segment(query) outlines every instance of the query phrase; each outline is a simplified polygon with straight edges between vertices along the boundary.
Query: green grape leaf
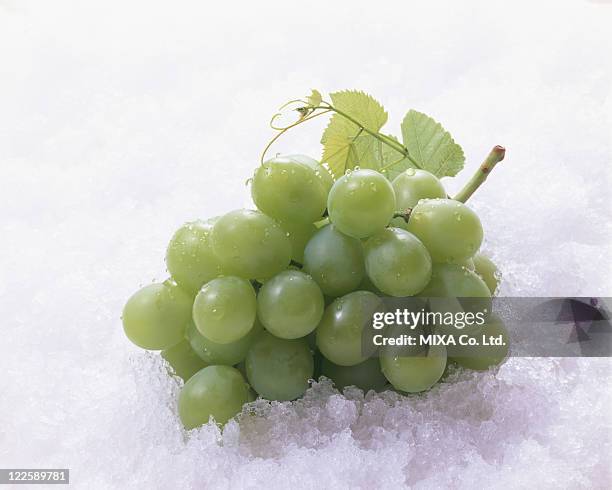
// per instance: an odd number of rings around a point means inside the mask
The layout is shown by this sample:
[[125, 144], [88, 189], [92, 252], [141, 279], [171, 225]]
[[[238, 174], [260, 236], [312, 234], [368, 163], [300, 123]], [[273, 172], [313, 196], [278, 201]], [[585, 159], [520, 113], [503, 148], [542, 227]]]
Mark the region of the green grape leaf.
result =
[[[375, 155], [378, 141], [354, 123], [342, 115], [336, 113], [331, 117], [330, 121], [321, 138], [323, 149], [322, 161], [328, 164], [330, 169], [336, 178], [340, 177], [346, 170], [359, 166], [370, 168], [378, 168], [379, 164]], [[388, 116], [382, 105], [369, 95], [359, 91], [343, 91], [330, 94], [334, 107], [357, 121], [365, 128], [373, 132], [378, 132], [387, 121]]]
[[[374, 132], [378, 132], [387, 121], [388, 115], [381, 104], [369, 95], [361, 91], [351, 91], [347, 90], [329, 94], [335, 107], [358, 121], [367, 129]], [[350, 125], [354, 124], [347, 120]]]
[[[354, 137], [352, 138], [337, 132], [331, 131], [324, 135], [325, 139], [322, 143], [324, 144], [324, 149], [321, 162], [327, 164], [335, 179], [343, 175], [345, 170], [357, 166], [358, 159], [355, 153], [355, 148], [353, 143]], [[331, 120], [328, 129], [332, 124]]]
[[463, 168], [465, 157], [461, 146], [457, 144], [446, 130], [432, 118], [420, 112], [410, 110], [406, 115], [401, 125], [403, 141], [411, 156], [419, 166], [439, 177], [454, 176]]
[[321, 94], [318, 90], [314, 89], [312, 89], [310, 95], [306, 97], [306, 100], [309, 106], [313, 107], [317, 107], [322, 102], [322, 98]]
[[[388, 145], [382, 145], [381, 166], [382, 167], [390, 166], [385, 170], [383, 170], [383, 174], [390, 180], [392, 180], [405, 170], [408, 168], [416, 168], [410, 160], [400, 153], [398, 152]], [[398, 139], [394, 136], [388, 134], [387, 136], [399, 143]]]
[[384, 146], [380, 141], [369, 134], [364, 132], [363, 132], [354, 140], [353, 144], [357, 161], [355, 166], [359, 166], [361, 168], [367, 168], [376, 170], [380, 169], [382, 161], [381, 158], [382, 146]]

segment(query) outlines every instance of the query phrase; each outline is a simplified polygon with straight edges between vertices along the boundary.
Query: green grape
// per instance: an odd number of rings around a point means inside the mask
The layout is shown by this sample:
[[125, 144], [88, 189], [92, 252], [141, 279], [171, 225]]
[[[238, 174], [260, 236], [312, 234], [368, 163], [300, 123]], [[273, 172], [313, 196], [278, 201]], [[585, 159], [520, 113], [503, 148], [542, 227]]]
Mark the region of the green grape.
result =
[[415, 295], [425, 288], [431, 277], [432, 262], [429, 253], [420, 240], [410, 233], [399, 228], [388, 228], [370, 238], [365, 245], [365, 262], [367, 274], [371, 281], [380, 291], [391, 296], [401, 297]]
[[461, 260], [453, 263], [461, 266], [466, 268], [471, 271], [475, 271], [475, 266], [473, 258], [469, 258], [467, 259]]
[[[492, 304], [490, 291], [484, 282], [476, 273], [456, 264], [433, 264], [431, 281], [418, 296], [427, 297], [429, 301], [429, 306], [432, 311], [457, 313], [458, 312], [467, 312], [475, 314], [479, 312], [485, 312], [487, 317], [490, 313]], [[461, 333], [454, 325], [439, 325], [437, 329], [439, 333], [455, 335]], [[466, 331], [471, 330], [468, 326]]]
[[390, 183], [382, 174], [370, 169], [360, 169], [347, 173], [335, 182], [329, 194], [327, 204], [330, 220], [342, 233], [357, 238], [365, 238], [383, 230], [391, 219], [395, 211], [395, 198], [393, 188]]
[[277, 337], [285, 339], [294, 339], [306, 336], [316, 328], [323, 314], [324, 308], [324, 300], [323, 295], [318, 285], [309, 275], [299, 271], [287, 270], [276, 275], [262, 286], [257, 297], [257, 311], [258, 317], [266, 329]]
[[474, 262], [472, 258], [467, 258], [469, 259], [465, 259], [453, 261], [441, 262], [441, 264], [448, 264], [448, 263], [457, 265], [465, 268], [471, 271], [475, 271], [475, 269]]
[[278, 338], [265, 332], [258, 337], [249, 350], [245, 363], [249, 382], [258, 394], [269, 400], [292, 400], [302, 395], [308, 387], [308, 381], [312, 378], [314, 370], [313, 357], [305, 339], [287, 340]]
[[216, 218], [205, 221], [196, 221], [187, 223], [177, 230], [170, 242], [166, 254], [166, 262], [168, 271], [178, 284], [186, 290], [195, 293], [200, 289], [203, 284], [221, 275], [222, 272], [219, 261], [213, 252], [210, 237], [210, 233]]
[[168, 280], [162, 283], [151, 284], [142, 288], [129, 298], [124, 308], [122, 317], [125, 334], [133, 343], [145, 349], [154, 350], [162, 350], [173, 346], [183, 339], [185, 328], [191, 316], [191, 310], [193, 298], [172, 280]]
[[409, 393], [414, 393], [427, 390], [433, 386], [442, 376], [444, 372], [447, 360], [446, 348], [442, 345], [431, 345], [426, 353], [407, 357], [395, 355], [385, 349], [381, 352], [380, 362], [382, 371], [385, 376], [395, 389]]
[[501, 278], [501, 274], [495, 264], [487, 257], [481, 254], [476, 254], [473, 258], [473, 268], [486, 284], [493, 296], [498, 289]]
[[317, 176], [322, 182], [327, 194], [333, 185], [334, 179], [330, 171], [325, 166], [321, 164], [316, 160], [308, 156], [304, 155], [296, 154], [291, 155], [287, 155], [286, 158], [299, 163], [305, 164], [309, 166], [314, 169]]
[[[468, 336], [474, 338], [478, 341], [479, 345], [465, 345], [457, 346], [452, 358], [455, 362], [464, 367], [475, 370], [486, 370], [501, 363], [506, 358], [509, 348], [509, 338], [508, 333], [501, 319], [493, 314], [477, 333], [469, 333]], [[490, 337], [498, 338], [502, 337], [502, 345], [480, 345], [484, 336], [490, 344]]]
[[315, 233], [306, 246], [304, 253], [304, 270], [310, 274], [320, 287], [325, 295], [336, 297], [347, 293], [356, 289], [363, 279], [365, 272], [363, 249], [361, 242], [340, 232], [332, 225], [327, 225]]
[[307, 155], [301, 154], [292, 154], [288, 155], [282, 155], [282, 157], [292, 161], [310, 166], [311, 168], [315, 168], [320, 165], [320, 162], [313, 158]]
[[191, 429], [208, 423], [210, 417], [214, 418], [217, 423], [224, 424], [241, 411], [242, 407], [249, 399], [249, 387], [238, 370], [229, 366], [208, 366], [197, 373], [187, 381], [181, 390], [178, 400], [178, 409], [181, 420], [186, 429]]
[[438, 178], [425, 170], [409, 168], [393, 179], [392, 185], [395, 192], [396, 202], [396, 209], [402, 212], [413, 207], [422, 199], [446, 198], [447, 194], [442, 184]]
[[412, 210], [406, 229], [418, 237], [428, 249], [434, 262], [455, 262], [472, 257], [480, 247], [483, 237], [482, 225], [477, 215], [469, 208], [460, 202], [449, 199], [423, 199]]
[[308, 242], [317, 230], [316, 226], [311, 223], [303, 223], [294, 221], [292, 222], [280, 222], [281, 228], [286, 232], [291, 244], [291, 259], [301, 264], [304, 259], [304, 250]]
[[432, 267], [432, 272], [431, 279], [427, 286], [419, 295], [425, 297], [453, 298], [458, 297], [463, 297], [490, 298], [491, 294], [487, 286], [481, 278], [474, 272], [461, 265], [446, 263], [435, 264]]
[[348, 386], [355, 386], [366, 392], [373, 390], [377, 392], [383, 391], [387, 381], [381, 370], [379, 360], [375, 358], [368, 359], [361, 363], [351, 366], [339, 366], [324, 358], [323, 357], [321, 368], [322, 374], [333, 381], [337, 389], [341, 391]]
[[327, 193], [322, 180], [317, 175], [314, 168], [310, 166], [286, 157], [277, 157], [265, 162], [255, 170], [251, 188], [252, 197], [258, 209], [269, 216], [282, 221], [298, 221], [306, 223], [312, 223], [321, 217], [325, 209]]
[[245, 336], [234, 342], [223, 344], [214, 342], [203, 336], [198, 330], [193, 322], [189, 324], [186, 331], [186, 335], [193, 351], [203, 360], [209, 364], [220, 365], [235, 365], [243, 361], [246, 357], [248, 350], [256, 338], [263, 330], [263, 326], [256, 320], [254, 326]]
[[291, 256], [291, 243], [286, 233], [276, 221], [258, 211], [242, 209], [233, 211], [219, 218], [214, 225], [211, 234], [211, 239], [214, 253], [219, 258], [222, 267], [227, 273], [248, 279], [266, 279], [285, 269], [289, 264]]
[[[376, 350], [369, 337], [373, 335], [371, 327], [372, 317], [374, 313], [383, 309], [382, 301], [377, 295], [368, 291], [355, 291], [337, 299], [326, 308], [322, 320], [316, 330], [317, 347], [326, 358], [336, 364], [343, 366], [351, 366], [361, 363], [371, 356]], [[370, 352], [364, 352], [364, 349], [370, 349]]]
[[256, 294], [250, 282], [245, 279], [232, 276], [225, 276], [211, 281], [204, 285], [196, 297], [193, 306], [193, 320], [199, 332], [208, 339], [221, 344], [226, 344], [235, 342], [244, 337], [253, 327], [256, 317]]
[[174, 346], [162, 351], [161, 355], [169, 364], [174, 374], [186, 381], [201, 369], [208, 366], [194, 351], [191, 347], [190, 343], [185, 339]]

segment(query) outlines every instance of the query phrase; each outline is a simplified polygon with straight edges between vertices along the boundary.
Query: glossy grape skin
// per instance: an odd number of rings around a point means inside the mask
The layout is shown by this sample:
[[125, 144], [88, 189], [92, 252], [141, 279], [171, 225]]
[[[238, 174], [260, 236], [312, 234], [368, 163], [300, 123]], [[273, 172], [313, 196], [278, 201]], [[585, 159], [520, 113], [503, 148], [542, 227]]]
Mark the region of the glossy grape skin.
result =
[[196, 373], [200, 370], [209, 365], [209, 364], [205, 362], [195, 353], [187, 339], [184, 339], [174, 346], [162, 351], [161, 355], [169, 364], [173, 373], [186, 381], [192, 377]]
[[418, 355], [407, 357], [402, 357], [388, 353], [385, 356], [385, 349], [381, 353], [380, 361], [382, 372], [395, 389], [409, 393], [416, 393], [430, 389], [442, 376], [444, 372], [447, 360], [446, 348], [442, 345], [430, 346], [427, 355]]
[[278, 274], [266, 282], [259, 291], [257, 298], [257, 314], [261, 322], [268, 331], [277, 337], [287, 339], [294, 339], [306, 336], [316, 328], [323, 314], [324, 308], [324, 300], [322, 292], [316, 282], [307, 274], [299, 271], [287, 270]]
[[246, 335], [254, 325], [256, 317], [256, 294], [250, 282], [245, 279], [233, 276], [226, 276], [212, 280], [204, 285], [196, 297], [193, 306], [193, 320], [199, 332], [213, 342], [225, 344], [237, 341]]
[[465, 333], [472, 337], [476, 337], [479, 343], [482, 343], [482, 336], [491, 337], [503, 336], [504, 345], [482, 345], [468, 346], [464, 345], [456, 347], [452, 359], [460, 365], [467, 368], [475, 370], [485, 370], [498, 365], [507, 357], [509, 349], [509, 336], [504, 324], [500, 318], [493, 314], [483, 326], [475, 333]]
[[287, 234], [273, 219], [258, 211], [242, 209], [230, 212], [216, 220], [211, 233], [211, 239], [214, 253], [219, 258], [221, 266], [226, 273], [249, 279], [266, 279], [285, 269], [289, 264], [291, 256], [291, 243]]
[[450, 263], [464, 267], [469, 270], [471, 271], [475, 271], [475, 266], [472, 258], [467, 258], [469, 259], [465, 259], [451, 262], [443, 262], [443, 264], [446, 263]]
[[189, 324], [186, 330], [186, 337], [190, 344], [193, 351], [205, 362], [212, 365], [235, 365], [241, 363], [245, 358], [250, 347], [259, 334], [263, 331], [263, 327], [259, 321], [255, 321], [253, 327], [245, 336], [234, 342], [223, 344], [213, 342], [202, 335], [198, 330], [193, 322]]
[[476, 254], [473, 258], [474, 269], [479, 276], [483, 279], [493, 296], [495, 294], [499, 286], [501, 279], [501, 275], [496, 265], [487, 257], [481, 254]]
[[[469, 312], [473, 313], [486, 312], [486, 316], [490, 315], [492, 305], [490, 291], [484, 282], [476, 273], [456, 264], [433, 264], [432, 271], [432, 277], [429, 283], [419, 296], [428, 298], [429, 306], [432, 311], [447, 312]], [[442, 325], [437, 327], [438, 334], [453, 334], [461, 333], [458, 329], [451, 325]]]
[[344, 234], [357, 238], [365, 238], [383, 230], [391, 219], [396, 209], [395, 198], [393, 188], [390, 183], [382, 174], [370, 169], [359, 169], [346, 174], [336, 181], [329, 193], [327, 206], [331, 222]]
[[491, 294], [486, 284], [476, 273], [460, 265], [447, 263], [437, 263], [432, 265], [432, 273], [430, 281], [426, 287], [419, 295], [425, 297], [477, 297], [490, 298]]
[[343, 234], [332, 225], [326, 225], [315, 233], [306, 246], [304, 253], [304, 270], [310, 274], [317, 283], [325, 295], [333, 297], [340, 296], [356, 289], [363, 279], [365, 274], [363, 247], [361, 241]]
[[340, 366], [335, 364], [323, 357], [321, 368], [321, 374], [331, 379], [338, 390], [341, 391], [348, 386], [355, 386], [367, 393], [370, 389], [378, 392], [383, 391], [387, 382], [387, 380], [381, 370], [378, 358], [371, 358], [361, 363], [351, 366]]
[[[370, 335], [372, 315], [376, 311], [382, 311], [383, 307], [381, 299], [375, 294], [368, 291], [356, 291], [336, 299], [326, 308], [322, 319], [316, 330], [316, 337], [317, 347], [328, 360], [340, 366], [352, 366], [365, 361], [375, 350], [373, 343], [362, 347], [362, 335]], [[363, 347], [370, 347], [371, 344], [371, 352], [363, 352]]]
[[295, 222], [280, 222], [281, 228], [286, 232], [291, 244], [291, 259], [301, 264], [303, 263], [304, 257], [304, 250], [308, 242], [317, 230], [316, 226], [311, 223], [304, 223], [293, 221]]
[[406, 229], [420, 239], [429, 251], [434, 262], [455, 262], [470, 258], [478, 251], [483, 239], [483, 232], [481, 223], [477, 215], [469, 208], [460, 202], [449, 199], [423, 199], [412, 210]]
[[388, 228], [368, 239], [364, 247], [366, 272], [371, 281], [379, 290], [388, 295], [399, 297], [415, 295], [425, 288], [431, 277], [432, 263], [429, 253], [420, 240], [410, 233], [399, 228]]
[[431, 298], [448, 298], [453, 301], [443, 300], [436, 302], [440, 305], [439, 310], [450, 310], [455, 302], [453, 298], [460, 298], [459, 302], [461, 306], [457, 311], [461, 310], [474, 312], [486, 309], [491, 312], [491, 293], [483, 280], [475, 272], [456, 264], [433, 264], [431, 272], [431, 279], [423, 291], [419, 292], [419, 296], [429, 298], [431, 303], [436, 303]]
[[166, 263], [168, 271], [176, 282], [187, 291], [191, 292], [195, 295], [203, 284], [219, 276], [222, 272], [219, 261], [212, 249], [210, 237], [210, 233], [216, 218], [205, 221], [200, 220], [186, 223], [175, 232], [168, 246], [166, 254]]
[[258, 209], [267, 215], [282, 221], [297, 221], [305, 223], [311, 223], [321, 218], [326, 206], [327, 191], [323, 182], [317, 175], [314, 168], [287, 157], [277, 157], [265, 162], [255, 170], [251, 186], [251, 195]]
[[142, 288], [129, 298], [124, 307], [122, 318], [125, 334], [133, 343], [145, 349], [154, 350], [163, 350], [171, 347], [183, 339], [185, 328], [190, 319], [193, 300], [191, 296], [170, 279], [162, 283], [151, 284]]
[[214, 418], [217, 423], [224, 424], [241, 411], [242, 407], [249, 399], [249, 387], [238, 370], [229, 366], [208, 366], [197, 373], [186, 382], [179, 395], [178, 404], [179, 415], [184, 426], [188, 430], [208, 423], [210, 415]]
[[317, 176], [322, 182], [327, 194], [330, 190], [334, 183], [334, 179], [330, 171], [316, 160], [308, 156], [304, 155], [296, 154], [288, 155], [287, 154], [286, 158], [309, 166], [314, 169]]
[[438, 178], [425, 170], [409, 168], [393, 179], [392, 184], [395, 193], [397, 210], [403, 212], [414, 207], [420, 199], [446, 198], [447, 194], [442, 184]]
[[305, 339], [288, 340], [278, 338], [265, 332], [258, 337], [249, 350], [245, 361], [247, 376], [250, 384], [257, 393], [266, 399], [283, 401], [292, 400], [302, 395], [308, 387], [308, 380], [312, 378], [314, 371], [313, 357]]
[[466, 268], [471, 271], [475, 271], [475, 266], [473, 258], [469, 258], [459, 261], [455, 262], [455, 264], [462, 266]]

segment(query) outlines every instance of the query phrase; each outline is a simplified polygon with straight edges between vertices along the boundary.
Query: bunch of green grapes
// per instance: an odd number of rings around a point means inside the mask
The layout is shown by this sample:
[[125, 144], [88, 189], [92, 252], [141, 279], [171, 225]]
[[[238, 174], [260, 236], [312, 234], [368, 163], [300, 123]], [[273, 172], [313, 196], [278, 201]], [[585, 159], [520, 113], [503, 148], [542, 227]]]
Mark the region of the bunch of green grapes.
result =
[[[162, 283], [145, 286], [128, 300], [123, 312], [123, 327], [128, 338], [143, 349], [160, 350], [173, 374], [185, 380], [178, 399], [178, 413], [187, 430], [214, 420], [222, 424], [233, 417], [256, 395], [269, 400], [291, 401], [303, 395], [315, 373], [315, 365], [341, 389], [350, 385], [378, 391], [391, 387], [402, 392], [418, 392], [431, 388], [441, 377], [449, 360], [473, 369], [486, 369], [503, 361], [506, 351], [492, 348], [477, 358], [467, 349], [453, 355], [441, 346], [406, 357], [386, 348], [379, 352], [371, 341], [373, 314], [386, 311], [382, 297], [459, 297], [464, 296], [490, 298], [498, 287], [499, 275], [493, 262], [478, 253], [484, 235], [477, 215], [463, 203], [449, 199], [440, 180], [424, 170], [407, 169], [392, 181], [373, 169], [353, 169], [335, 180], [327, 166], [301, 154], [269, 159], [255, 170], [250, 190], [257, 209], [239, 209], [211, 219], [186, 223], [174, 234], [167, 249], [166, 262], [170, 278]], [[502, 322], [495, 317], [483, 328], [488, 332], [505, 333]]]

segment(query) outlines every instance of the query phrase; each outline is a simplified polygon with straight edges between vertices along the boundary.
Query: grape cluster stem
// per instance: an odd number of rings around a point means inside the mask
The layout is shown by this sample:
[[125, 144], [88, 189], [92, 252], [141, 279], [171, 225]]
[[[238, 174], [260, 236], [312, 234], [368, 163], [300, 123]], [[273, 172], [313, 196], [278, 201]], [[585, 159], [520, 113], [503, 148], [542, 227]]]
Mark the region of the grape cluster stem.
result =
[[497, 144], [490, 152], [484, 161], [476, 172], [463, 188], [460, 190], [454, 198], [454, 200], [465, 203], [471, 196], [485, 181], [490, 173], [496, 165], [504, 159], [505, 155], [505, 148]]
[[410, 215], [412, 211], [412, 208], [408, 208], [401, 212], [397, 212], [393, 214], [393, 218], [402, 218], [406, 223], [409, 221]]

